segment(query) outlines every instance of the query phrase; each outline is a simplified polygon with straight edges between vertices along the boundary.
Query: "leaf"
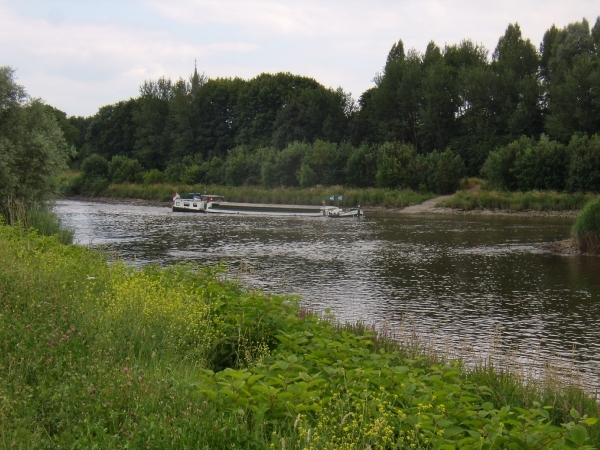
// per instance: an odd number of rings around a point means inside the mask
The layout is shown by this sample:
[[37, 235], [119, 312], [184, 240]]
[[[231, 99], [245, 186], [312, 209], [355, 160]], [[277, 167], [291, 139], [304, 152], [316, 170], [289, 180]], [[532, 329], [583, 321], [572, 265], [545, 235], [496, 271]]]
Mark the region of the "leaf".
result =
[[572, 428], [570, 433], [570, 437], [573, 442], [578, 445], [582, 445], [588, 438], [588, 434], [586, 429], [582, 426], [578, 425]]
[[598, 420], [596, 417], [589, 417], [591, 418], [587, 418], [585, 422], [586, 422], [586, 424], [590, 426], [596, 424]]
[[572, 408], [570, 411], [570, 413], [571, 417], [575, 419], [579, 419], [580, 418], [580, 414], [579, 413], [576, 409]]
[[460, 372], [456, 370], [452, 370], [445, 372], [443, 375], [444, 378], [451, 377], [455, 376], [460, 374]]
[[257, 381], [265, 376], [264, 374], [258, 374], [250, 376], [247, 381], [249, 385], [253, 384]]
[[456, 435], [461, 434], [464, 432], [464, 428], [457, 426], [453, 426], [446, 428], [444, 431], [444, 436], [447, 437], [451, 437]]
[[442, 419], [437, 422], [437, 426], [440, 428], [445, 428], [449, 426], [453, 423], [453, 421], [446, 419]]
[[311, 378], [309, 374], [305, 372], [301, 372], [297, 375], [304, 381], [307, 382], [311, 381]]
[[243, 380], [235, 380], [232, 384], [235, 390], [239, 390], [246, 382]]

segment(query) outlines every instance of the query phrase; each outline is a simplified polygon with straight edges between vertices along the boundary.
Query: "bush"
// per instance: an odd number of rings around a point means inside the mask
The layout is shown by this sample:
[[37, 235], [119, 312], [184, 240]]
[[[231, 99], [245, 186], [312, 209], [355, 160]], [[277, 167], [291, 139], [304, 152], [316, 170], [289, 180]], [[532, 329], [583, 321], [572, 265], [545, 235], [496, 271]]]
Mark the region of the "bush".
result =
[[586, 136], [574, 136], [569, 144], [570, 160], [567, 187], [569, 191], [584, 191], [600, 192], [600, 135], [594, 135], [591, 139]]
[[74, 185], [79, 189], [79, 194], [86, 195], [95, 196], [99, 195], [105, 191], [109, 184], [108, 174], [109, 172], [109, 163], [105, 158], [97, 154], [93, 154], [82, 161], [81, 168], [81, 181]]
[[548, 137], [543, 135], [538, 143], [527, 147], [523, 153], [518, 153], [511, 171], [517, 181], [517, 188], [524, 191], [533, 190], [549, 190], [562, 191], [565, 189], [568, 167], [568, 155], [566, 147], [562, 144], [556, 141], [550, 141]]
[[534, 141], [524, 136], [518, 140], [514, 141], [506, 146], [490, 153], [487, 158], [482, 167], [481, 172], [482, 177], [487, 180], [491, 188], [514, 190], [518, 189], [518, 181], [514, 171], [515, 163], [519, 157], [532, 147]]
[[600, 254], [600, 196], [598, 196], [584, 207], [581, 213], [578, 217], [573, 227], [572, 233], [577, 245], [582, 252]]
[[166, 178], [163, 172], [158, 169], [153, 169], [148, 171], [143, 174], [143, 183], [146, 185], [160, 184], [166, 181]]
[[428, 191], [435, 192], [439, 194], [449, 194], [455, 192], [458, 188], [461, 179], [465, 171], [465, 166], [463, 161], [460, 156], [456, 155], [448, 149], [442, 153], [435, 151], [428, 154], [424, 157], [427, 169], [427, 178], [425, 183]]
[[142, 181], [142, 177], [143, 167], [136, 159], [132, 159], [125, 156], [114, 156], [108, 165], [108, 177], [111, 183], [122, 183], [129, 182], [134, 183]]
[[375, 176], [377, 186], [389, 188], [406, 187], [419, 188], [419, 182], [416, 186], [413, 177], [414, 170], [412, 165], [417, 157], [415, 148], [410, 144], [403, 144], [385, 143], [378, 148], [377, 172]]
[[416, 190], [434, 192], [441, 194], [452, 193], [456, 190], [465, 171], [464, 161], [449, 149], [442, 153], [434, 151], [424, 155], [417, 155], [416, 150], [409, 144], [399, 144], [384, 143], [379, 149], [378, 169], [376, 175], [377, 186], [391, 188], [408, 188]]

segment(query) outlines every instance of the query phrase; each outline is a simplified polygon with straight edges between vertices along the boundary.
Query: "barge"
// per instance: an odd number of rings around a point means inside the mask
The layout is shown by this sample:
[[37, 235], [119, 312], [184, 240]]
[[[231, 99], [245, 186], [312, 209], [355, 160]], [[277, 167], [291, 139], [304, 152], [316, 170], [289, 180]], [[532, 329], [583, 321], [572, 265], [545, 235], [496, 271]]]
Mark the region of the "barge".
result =
[[224, 197], [220, 195], [189, 193], [187, 198], [181, 198], [177, 193], [173, 199], [172, 210], [175, 212], [198, 212], [210, 214], [253, 215], [303, 216], [314, 217], [329, 217], [333, 218], [350, 217], [360, 217], [364, 215], [360, 206], [356, 208], [345, 209], [333, 206], [290, 205], [234, 202], [225, 201]]

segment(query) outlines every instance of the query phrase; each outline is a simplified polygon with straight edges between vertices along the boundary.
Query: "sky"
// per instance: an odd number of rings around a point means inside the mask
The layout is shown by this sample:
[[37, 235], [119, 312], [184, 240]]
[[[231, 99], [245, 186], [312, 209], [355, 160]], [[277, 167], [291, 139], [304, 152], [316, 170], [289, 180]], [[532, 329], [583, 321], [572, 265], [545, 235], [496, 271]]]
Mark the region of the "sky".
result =
[[30, 96], [40, 98], [70, 115], [92, 115], [102, 106], [137, 96], [142, 81], [166, 76], [172, 79], [187, 78], [193, 72], [195, 59], [199, 71], [211, 78], [236, 76], [249, 79], [261, 73], [289, 72], [314, 78], [327, 87], [341, 87], [358, 99], [362, 92], [372, 87], [375, 74], [381, 71], [391, 46], [401, 38], [406, 50], [413, 48], [423, 53], [430, 40], [442, 47], [468, 39], [487, 48], [491, 54], [510, 23], [519, 23], [524, 37], [530, 39], [538, 47], [546, 30], [553, 24], [559, 27], [587, 18], [592, 27], [600, 13], [600, 2], [584, 0], [306, 0], [55, 0], [0, 0], [0, 66], [9, 66], [16, 70], [17, 82], [25, 87]]

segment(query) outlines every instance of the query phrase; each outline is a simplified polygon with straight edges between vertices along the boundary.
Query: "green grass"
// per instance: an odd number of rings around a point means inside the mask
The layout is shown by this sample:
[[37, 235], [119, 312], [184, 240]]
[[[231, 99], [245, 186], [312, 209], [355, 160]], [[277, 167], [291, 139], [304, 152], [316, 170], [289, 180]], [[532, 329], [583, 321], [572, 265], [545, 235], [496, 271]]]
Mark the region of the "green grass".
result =
[[600, 195], [587, 203], [578, 217], [573, 227], [572, 233], [577, 245], [582, 252], [589, 253], [600, 254]]
[[130, 198], [160, 201], [170, 201], [176, 191], [182, 195], [191, 192], [210, 193], [222, 195], [229, 201], [263, 203], [321, 205], [323, 201], [331, 205], [330, 196], [336, 196], [335, 204], [338, 203], [337, 196], [342, 194], [343, 198], [341, 205], [351, 207], [359, 204], [364, 207], [403, 207], [420, 203], [436, 196], [431, 193], [420, 193], [409, 190], [393, 190], [374, 188], [353, 189], [338, 186], [330, 187], [317, 187], [304, 189], [296, 188], [266, 188], [254, 186], [245, 186], [235, 187], [231, 186], [201, 185], [192, 186], [164, 184], [150, 185], [146, 186], [135, 184], [120, 184], [109, 186], [102, 196], [118, 198]]
[[571, 194], [546, 191], [512, 192], [480, 189], [473, 191], [459, 191], [451, 198], [440, 203], [440, 206], [463, 210], [481, 210], [485, 209], [494, 210], [519, 211], [578, 211], [595, 195], [586, 193], [575, 193]]
[[51, 204], [36, 204], [26, 205], [21, 202], [11, 202], [8, 208], [5, 219], [8, 224], [18, 224], [26, 229], [34, 229], [39, 234], [43, 236], [58, 236], [59, 241], [64, 244], [73, 244], [74, 230], [64, 226], [59, 216], [51, 210]]
[[540, 391], [493, 370], [479, 373], [466, 371], [459, 363], [444, 363], [422, 355], [414, 345], [398, 343], [362, 324], [339, 324], [329, 317], [319, 317], [299, 308], [296, 298], [263, 295], [228, 281], [224, 267], [202, 268], [195, 266], [147, 267], [139, 271], [119, 263], [107, 264], [101, 253], [77, 246], [59, 244], [57, 237], [43, 237], [20, 228], [0, 225], [0, 448], [36, 448], [277, 449], [523, 448], [532, 449], [586, 448], [598, 443], [597, 404], [578, 390], [554, 390], [552, 399], [540, 396]]

